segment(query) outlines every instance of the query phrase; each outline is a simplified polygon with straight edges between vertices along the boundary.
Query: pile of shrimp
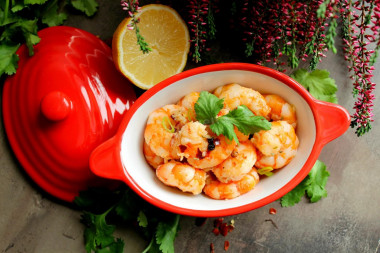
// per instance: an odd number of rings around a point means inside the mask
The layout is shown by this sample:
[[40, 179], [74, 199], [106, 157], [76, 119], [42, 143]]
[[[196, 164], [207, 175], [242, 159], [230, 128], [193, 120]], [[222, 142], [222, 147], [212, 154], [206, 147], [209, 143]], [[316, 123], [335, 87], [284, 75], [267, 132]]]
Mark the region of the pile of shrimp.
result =
[[261, 168], [280, 169], [289, 163], [296, 154], [299, 143], [295, 130], [297, 123], [295, 108], [278, 95], [263, 95], [252, 89], [234, 83], [221, 86], [214, 90], [213, 94], [224, 100], [224, 107], [217, 116], [222, 116], [241, 105], [247, 106], [255, 115], [264, 117], [272, 123], [271, 130], [262, 130], [250, 136], [244, 135], [235, 126], [235, 132], [238, 138], [239, 144], [232, 140], [227, 139], [222, 135], [218, 136], [212, 132], [208, 126], [196, 121], [194, 106], [199, 97], [200, 92], [193, 92], [186, 95], [176, 104], [167, 105], [150, 113], [145, 130], [143, 150], [146, 160], [155, 170], [156, 175], [161, 182], [169, 186], [176, 187], [182, 191], [197, 194], [203, 193], [214, 199], [230, 199], [235, 198], [252, 190], [261, 178], [257, 171]]

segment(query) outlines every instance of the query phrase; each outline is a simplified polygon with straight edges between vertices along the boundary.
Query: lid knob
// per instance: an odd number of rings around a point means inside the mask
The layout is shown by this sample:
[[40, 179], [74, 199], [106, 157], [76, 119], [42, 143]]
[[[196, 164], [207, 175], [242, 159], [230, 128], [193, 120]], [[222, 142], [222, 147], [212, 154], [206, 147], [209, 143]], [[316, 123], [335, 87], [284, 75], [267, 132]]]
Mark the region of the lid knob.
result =
[[71, 109], [71, 100], [63, 93], [59, 91], [53, 91], [44, 96], [41, 102], [41, 111], [44, 116], [48, 119], [52, 121], [60, 121], [66, 118], [69, 113]]

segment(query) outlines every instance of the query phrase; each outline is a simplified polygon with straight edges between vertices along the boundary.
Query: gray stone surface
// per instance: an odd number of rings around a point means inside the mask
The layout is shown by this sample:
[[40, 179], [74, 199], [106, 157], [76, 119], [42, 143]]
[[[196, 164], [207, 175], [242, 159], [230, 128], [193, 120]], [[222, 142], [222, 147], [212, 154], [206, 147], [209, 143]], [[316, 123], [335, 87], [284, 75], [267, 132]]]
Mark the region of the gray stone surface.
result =
[[[250, 212], [225, 218], [226, 221], [235, 220], [235, 229], [225, 237], [212, 234], [213, 219], [208, 219], [202, 227], [195, 226], [195, 217], [181, 217], [181, 229], [175, 242], [175, 252], [209, 252], [210, 243], [214, 243], [216, 252], [223, 252], [224, 241], [228, 240], [230, 244], [229, 252], [364, 252], [377, 253], [380, 242], [380, 146], [379, 142], [380, 132], [380, 109], [378, 100], [375, 100], [375, 121], [371, 132], [360, 138], [356, 137], [353, 130], [349, 129], [343, 136], [326, 145], [319, 158], [326, 164], [331, 175], [327, 184], [328, 197], [312, 205], [305, 198], [294, 207], [282, 208], [278, 201]], [[83, 237], [84, 226], [79, 222], [80, 213], [71, 206], [48, 196], [31, 181], [18, 163], [8, 144], [2, 122], [0, 128], [0, 252], [85, 252]], [[80, 16], [71, 16], [66, 25], [78, 27], [98, 35], [103, 39], [109, 39], [123, 17], [117, 1], [101, 0], [98, 14], [89, 20]], [[329, 54], [318, 67], [330, 71], [339, 88], [338, 94], [339, 102], [350, 111], [354, 100], [351, 95], [352, 85], [349, 79], [342, 55]], [[147, 244], [131, 227], [117, 229], [117, 235], [125, 240], [125, 252], [141, 252]], [[380, 62], [377, 62], [373, 82], [380, 84]], [[272, 207], [277, 210], [277, 214], [271, 215], [268, 210]], [[375, 95], [380, 98], [380, 89], [378, 88]], [[270, 219], [274, 222], [266, 221]]]

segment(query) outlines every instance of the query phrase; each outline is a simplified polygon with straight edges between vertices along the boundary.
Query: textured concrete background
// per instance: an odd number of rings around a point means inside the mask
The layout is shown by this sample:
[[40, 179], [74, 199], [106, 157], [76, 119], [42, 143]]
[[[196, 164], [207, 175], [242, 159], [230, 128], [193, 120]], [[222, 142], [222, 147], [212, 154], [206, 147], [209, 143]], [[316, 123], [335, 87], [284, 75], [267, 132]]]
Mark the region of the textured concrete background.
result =
[[[195, 226], [195, 217], [181, 217], [181, 228], [175, 243], [175, 252], [209, 252], [210, 243], [214, 243], [216, 252], [223, 252], [224, 240], [228, 240], [230, 244], [229, 252], [364, 252], [377, 253], [380, 241], [380, 146], [379, 142], [380, 132], [380, 109], [378, 100], [375, 100], [375, 120], [372, 132], [358, 139], [351, 128], [343, 136], [325, 146], [319, 158], [326, 164], [331, 175], [327, 184], [328, 197], [312, 205], [305, 198], [294, 207], [282, 208], [278, 201], [251, 212], [224, 218], [228, 221], [235, 220], [235, 229], [225, 237], [212, 234], [213, 219], [208, 219], [202, 227]], [[18, 163], [9, 146], [1, 122], [0, 127], [0, 252], [85, 252], [83, 238], [84, 226], [79, 222], [80, 212], [68, 205], [48, 196], [30, 180]], [[65, 24], [84, 29], [105, 39], [109, 39], [124, 15], [119, 6], [119, 1], [101, 0], [99, 11], [94, 18], [88, 19], [78, 16], [71, 16]], [[342, 54], [330, 54], [318, 67], [330, 71], [339, 88], [338, 95], [339, 102], [350, 111], [354, 101], [351, 94], [352, 86], [348, 76]], [[117, 235], [125, 240], [125, 252], [141, 252], [147, 244], [133, 229], [126, 227], [117, 229]], [[375, 83], [380, 84], [380, 61], [378, 61], [373, 79]], [[277, 209], [277, 214], [271, 215], [268, 210], [272, 207]], [[380, 89], [378, 88], [375, 95], [380, 98]], [[275, 225], [267, 220], [272, 219]]]

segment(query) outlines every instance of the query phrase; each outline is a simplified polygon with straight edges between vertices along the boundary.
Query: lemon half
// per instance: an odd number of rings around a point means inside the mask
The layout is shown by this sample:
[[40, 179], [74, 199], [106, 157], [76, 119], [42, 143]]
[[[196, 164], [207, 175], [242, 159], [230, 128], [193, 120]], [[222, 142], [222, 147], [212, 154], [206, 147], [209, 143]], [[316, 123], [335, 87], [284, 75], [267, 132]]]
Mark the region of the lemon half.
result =
[[133, 19], [127, 18], [120, 23], [113, 36], [112, 47], [113, 59], [118, 70], [124, 75], [134, 84], [143, 89], [148, 89], [163, 80], [182, 71], [186, 64], [190, 46], [189, 37], [189, 32], [186, 24], [177, 12], [173, 9], [167, 6], [158, 4], [151, 4], [142, 7], [136, 15], [140, 20], [138, 27], [142, 36], [152, 50], [148, 53], [143, 53], [138, 45], [135, 30], [130, 30], [128, 26]]

